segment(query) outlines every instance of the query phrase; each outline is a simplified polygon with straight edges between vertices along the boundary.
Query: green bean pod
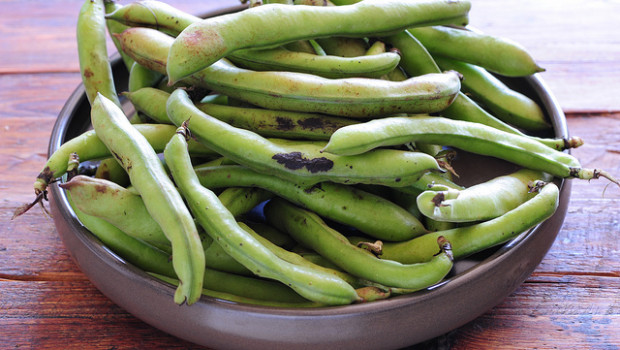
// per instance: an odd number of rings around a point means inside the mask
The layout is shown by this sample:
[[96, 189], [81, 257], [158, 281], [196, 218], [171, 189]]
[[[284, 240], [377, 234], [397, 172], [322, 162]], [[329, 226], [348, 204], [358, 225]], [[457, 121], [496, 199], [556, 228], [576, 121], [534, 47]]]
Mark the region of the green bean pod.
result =
[[195, 171], [202, 185], [208, 188], [216, 188], [234, 186], [260, 187], [331, 220], [354, 227], [363, 232], [379, 239], [393, 241], [406, 240], [425, 233], [425, 229], [418, 219], [399, 206], [378, 196], [353, 187], [329, 182], [323, 182], [308, 188], [239, 166], [219, 166], [215, 167], [196, 167]]
[[141, 197], [133, 192], [110, 181], [79, 175], [74, 177], [69, 181], [58, 185], [62, 188], [71, 193], [74, 205], [86, 214], [104, 219], [120, 229], [127, 234], [135, 238], [159, 245], [170, 244], [161, 228], [149, 213]]
[[137, 112], [143, 114], [158, 123], [165, 124], [173, 124], [167, 116], [166, 107], [166, 103], [170, 93], [154, 87], [144, 87], [136, 90], [123, 92], [122, 95], [126, 97], [132, 104]]
[[282, 303], [289, 303], [296, 307], [295, 303], [311, 304], [308, 300], [302, 297], [291, 289], [283, 284], [276, 281], [265, 280], [254, 277], [242, 276], [206, 268], [204, 288], [214, 291], [225, 293], [229, 293], [236, 296], [255, 299], [263, 301], [270, 301]]
[[[168, 253], [170, 243], [157, 223], [148, 212], [142, 199], [138, 194], [109, 182], [84, 176], [75, 176], [69, 182], [58, 185], [72, 195], [74, 205], [87, 215], [102, 219], [110, 223], [128, 235], [149, 243]], [[245, 213], [261, 202], [273, 196], [268, 192], [254, 188], [234, 188], [230, 187], [217, 196], [236, 218]], [[233, 260], [213, 241], [205, 238], [203, 242], [206, 266], [223, 271], [242, 274], [250, 274], [248, 270]]]
[[[239, 68], [223, 59], [183, 80], [188, 84], [209, 89], [264, 108], [320, 113], [353, 118], [365, 118], [388, 115], [396, 113], [430, 113], [440, 111], [448, 107], [460, 90], [460, 75], [455, 72], [448, 72], [426, 75], [397, 82], [378, 79], [362, 78], [328, 79], [309, 74], [290, 72], [258, 72]], [[146, 28], [130, 28], [118, 36], [124, 51], [142, 65], [158, 72], [165, 72], [167, 54], [173, 38], [155, 30]]]
[[[518, 129], [504, 122], [488, 112], [481, 107], [461, 91], [457, 96], [450, 106], [441, 112], [441, 115], [451, 119], [475, 122], [490, 126], [500, 130], [515, 134], [529, 137], [557, 150], [563, 150], [569, 148], [575, 148], [580, 146], [584, 143], [580, 138], [574, 137], [567, 139], [540, 138], [527, 135], [522, 132]], [[434, 59], [425, 47], [408, 31], [406, 31], [384, 38], [382, 38], [398, 49], [401, 54], [400, 66], [411, 76], [440, 72], [441, 71]]]
[[[275, 254], [284, 260], [296, 265], [305, 266], [332, 274], [344, 280], [355, 288], [357, 294], [363, 300], [360, 302], [366, 302], [386, 299], [394, 293], [401, 292], [401, 290], [388, 287], [351, 275], [343, 271], [322, 266], [314, 263], [300, 255], [289, 251], [271, 242], [260, 234], [255, 232], [253, 228], [243, 223], [239, 223], [245, 230], [263, 244]], [[275, 231], [279, 232], [269, 225], [264, 224], [259, 226], [263, 229], [267, 227], [269, 231]]]
[[563, 178], [595, 179], [602, 176], [619, 185], [618, 180], [605, 171], [597, 169], [588, 169], [582, 168], [578, 160], [569, 154], [557, 151], [529, 138], [504, 132], [481, 124], [447, 119], [440, 117], [414, 116], [385, 118], [342, 128], [336, 131], [323, 151], [336, 154], [345, 155], [361, 154], [376, 147], [403, 144], [416, 141], [431, 143], [440, 143], [474, 153], [499, 158], [527, 168], [538, 170]]
[[303, 52], [309, 54], [316, 54], [315, 50], [314, 49], [308, 40], [299, 40], [282, 45], [282, 47], [288, 50], [298, 52]]
[[[81, 161], [91, 160], [113, 156], [105, 145], [99, 138], [94, 130], [90, 130], [66, 142], [51, 155], [40, 173], [34, 183], [34, 190], [37, 195], [46, 191], [47, 186], [52, 180], [62, 176], [67, 171], [67, 161], [71, 153], [76, 153]], [[144, 136], [155, 151], [161, 152], [172, 135], [175, 133], [176, 127], [170, 125], [148, 124], [137, 124], [132, 127]], [[190, 141], [190, 151], [192, 154], [205, 156], [213, 156], [217, 154], [201, 144], [194, 141]]]
[[100, 93], [94, 102], [91, 114], [91, 122], [98, 136], [127, 172], [133, 186], [140, 193], [148, 211], [161, 227], [172, 246], [174, 269], [181, 282], [174, 296], [174, 301], [179, 304], [185, 303], [192, 304], [199, 299], [202, 288], [202, 282], [205, 266], [204, 254], [199, 236], [192, 217], [183, 200], [165, 171], [161, 162], [154, 150], [145, 137], [132, 127], [120, 108], [104, 97]]
[[115, 183], [121, 186], [125, 187], [130, 184], [129, 178], [126, 172], [118, 162], [115, 158], [111, 157], [102, 159], [97, 166], [96, 171], [94, 175], [95, 178], [107, 180]]
[[78, 16], [77, 28], [76, 33], [81, 76], [89, 103], [92, 105], [97, 93], [101, 93], [120, 107], [120, 102], [118, 98], [112, 74], [112, 70], [108, 57], [106, 42], [106, 26], [104, 0], [85, 0]]
[[451, 119], [478, 123], [486, 125], [502, 131], [521, 136], [526, 137], [545, 145], [550, 148], [560, 151], [567, 149], [579, 147], [583, 145], [583, 140], [579, 137], [575, 136], [567, 138], [541, 138], [528, 135], [506, 123], [489, 113], [463, 93], [460, 93], [450, 106], [440, 113], [441, 115]]
[[317, 113], [352, 118], [367, 118], [384, 116], [399, 113], [430, 113], [442, 111], [450, 105], [460, 90], [460, 76], [455, 72], [448, 72], [426, 75], [395, 82], [378, 79], [360, 78], [328, 79], [309, 74], [289, 72], [256, 72], [238, 68], [222, 60], [192, 76], [191, 82], [196, 85], [206, 87], [227, 95], [264, 108]]
[[[370, 56], [379, 55], [390, 52], [396, 54], [400, 57], [400, 56], [396, 51], [392, 50], [388, 51], [387, 48], [386, 43], [379, 40], [375, 40], [369, 47], [364, 56]], [[379, 78], [391, 81], [403, 81], [409, 78], [407, 76], [400, 66], [393, 67], [393, 69]]]
[[131, 27], [148, 27], [166, 32], [172, 35], [176, 35], [188, 26], [194, 23], [199, 22], [202, 18], [189, 14], [161, 1], [145, 0], [140, 0], [125, 5], [106, 15], [106, 18]]
[[[354, 120], [312, 113], [294, 112], [230, 106], [207, 102], [196, 103], [197, 108], [209, 115], [236, 127], [253, 131], [265, 137], [277, 137], [316, 140], [328, 140], [330, 135], [338, 128], [356, 123]], [[137, 110], [160, 123], [172, 124], [166, 112], [166, 103], [170, 93], [154, 88], [144, 88], [136, 91], [124, 93]]]
[[384, 40], [400, 52], [401, 56], [400, 66], [411, 76], [417, 76], [432, 73], [436, 73], [441, 71], [437, 65], [433, 58], [423, 45], [407, 30], [380, 39]]
[[254, 221], [250, 220], [244, 221], [243, 223], [251, 228], [254, 233], [256, 233], [273, 244], [284, 249], [292, 250], [296, 247], [297, 243], [288, 235], [284, 233], [263, 222]]
[[416, 200], [420, 212], [427, 217], [437, 221], [458, 223], [488, 220], [500, 216], [522, 204], [535, 195], [532, 188], [537, 180], [546, 181], [552, 180], [549, 176], [541, 172], [527, 169], [522, 169], [513, 173], [495, 178], [460, 191], [451, 189], [443, 191], [435, 191], [431, 190], [421, 193]]
[[409, 30], [428, 50], [433, 55], [449, 57], [461, 61], [483, 67], [492, 72], [506, 76], [526, 76], [544, 71], [524, 48], [518, 44], [507, 39], [480, 33], [464, 29], [436, 26], [431, 26], [422, 28], [409, 28]]
[[255, 187], [244, 188], [242, 187], [234, 187], [230, 186], [223, 191], [218, 196], [218, 198], [222, 204], [229, 210], [234, 217], [238, 217], [250, 211], [259, 204], [273, 197], [271, 192]]
[[435, 187], [440, 186], [447, 189], [453, 189], [460, 190], [464, 188], [463, 186], [457, 184], [451, 180], [446, 177], [441, 173], [433, 171], [429, 171], [424, 174], [420, 177], [418, 181], [413, 182], [410, 186], [402, 187], [393, 187], [393, 190], [401, 192], [407, 194], [412, 194], [417, 195], [423, 191], [428, 190], [431, 186]]
[[[445, 23], [442, 24], [444, 25], [466, 26], [469, 22], [469, 18], [468, 13], [466, 13], [461, 16], [458, 16], [453, 18], [449, 21]], [[335, 0], [331, 1], [332, 4], [337, 6], [350, 5], [356, 4], [362, 1], [363, 0]]]
[[[245, 48], [272, 47], [298, 40], [339, 35], [346, 36], [363, 37], [380, 33], [388, 33], [418, 25], [440, 24], [448, 22], [455, 17], [461, 17], [468, 13], [471, 4], [467, 1], [419, 1], [413, 2], [389, 0], [378, 2], [363, 2], [349, 6], [322, 7], [318, 6], [292, 6], [273, 4], [257, 7], [231, 14], [209, 18], [188, 26], [176, 39], [170, 51], [167, 70], [170, 81], [175, 82], [207, 67], [234, 51]], [[279, 21], [277, 26], [269, 25], [274, 21]]]
[[[218, 299], [230, 301], [236, 303], [254, 305], [269, 307], [294, 308], [300, 308], [323, 307], [327, 305], [314, 302], [285, 302], [274, 300], [263, 300], [252, 297], [247, 297], [219, 291], [207, 289], [203, 289], [202, 294], [206, 296]], [[177, 279], [162, 275], [150, 273], [150, 275], [174, 286], [178, 286], [179, 282]]]
[[129, 74], [128, 91], [135, 91], [142, 88], [155, 86], [163, 77], [163, 75], [157, 72], [151, 70], [141, 65], [134, 61]]
[[452, 257], [448, 243], [440, 243], [437, 247], [437, 239], [435, 250], [436, 255], [430, 262], [418, 264], [402, 264], [393, 260], [379, 259], [370, 253], [349, 243], [345, 236], [327, 226], [317, 215], [311, 212], [294, 206], [281, 199], [273, 199], [265, 207], [265, 214], [268, 222], [277, 228], [291, 235], [302, 244], [313, 249], [349, 273], [390, 287], [405, 288], [411, 291], [423, 289], [440, 282], [450, 271], [452, 267]]
[[[128, 26], [116, 21], [106, 19], [106, 24], [108, 32], [117, 50], [121, 57], [128, 72], [130, 71], [134, 61], [133, 59], [123, 52], [119, 42], [113, 34], [118, 34], [130, 27]], [[117, 10], [123, 6], [114, 1], [104, 1], [104, 4], [106, 15], [113, 12]]]
[[328, 37], [326, 38], [317, 38], [316, 40], [328, 55], [332, 55], [342, 57], [359, 57], [365, 55], [369, 46], [363, 38], [335, 37]]
[[[271, 198], [274, 194], [259, 188], [229, 187], [223, 191], [218, 195], [218, 199], [229, 211], [233, 217], [237, 218], [245, 214], [262, 202]], [[207, 235], [203, 241], [205, 256], [206, 266], [210, 267], [217, 270], [243, 275], [251, 275], [251, 271], [227, 254], [225, 250], [216, 242]]]
[[[405, 264], [419, 263], [431, 260], [436, 252], [435, 248], [437, 237], [442, 236], [452, 243], [452, 251], [456, 260], [506, 242], [547, 219], [554, 213], [558, 206], [559, 190], [555, 184], [549, 183], [542, 188], [534, 197], [512, 210], [494, 219], [469, 226], [454, 228], [449, 230], [433, 232], [404, 242], [386, 242], [383, 246], [381, 258], [395, 260]], [[353, 244], [361, 239], [351, 239]]]
[[[232, 62], [244, 68], [261, 71], [268, 70], [300, 72], [314, 74], [328, 78], [363, 77], [377, 78], [393, 70], [399, 62], [399, 56], [394, 53], [385, 53], [371, 57], [360, 56], [350, 58], [328, 55], [318, 55], [313, 52], [302, 52], [288, 50], [282, 47], [260, 50], [239, 50], [227, 56]], [[193, 23], [199, 22], [201, 18], [191, 15], [158, 1], [139, 1], [127, 5], [106, 16], [111, 19], [133, 26], [144, 26], [156, 29], [164, 28], [176, 35]]]
[[[72, 195], [73, 205], [86, 215], [104, 220], [131, 237], [147, 242], [166, 252], [170, 251], [170, 243], [157, 223], [148, 212], [142, 198], [132, 190], [124, 189], [109, 182], [84, 176], [75, 176], [69, 182], [58, 185]], [[260, 189], [250, 188], [228, 188], [218, 196], [222, 202], [236, 218], [273, 195]], [[222, 271], [240, 274], [251, 274], [248, 270], [228, 256], [222, 249], [207, 236], [203, 240], [205, 255], [206, 266]]]
[[253, 131], [262, 136], [291, 139], [322, 140], [328, 140], [332, 133], [339, 128], [357, 123], [357, 121], [349, 119], [314, 113], [285, 111], [257, 108], [250, 108], [221, 105], [210, 103], [197, 103], [196, 107], [205, 113], [229, 124], [236, 127]]
[[533, 100], [526, 96], [510, 88], [496, 77], [483, 68], [463, 62], [441, 57], [436, 57], [435, 60], [443, 70], [453, 70], [457, 71], [463, 75], [462, 87], [463, 91], [471, 96], [474, 100], [478, 101], [491, 112], [500, 119], [510, 124], [525, 130], [532, 131], [538, 131], [549, 130], [551, 127], [539, 105]]
[[254, 275], [251, 271], [228, 254], [220, 244], [216, 242], [209, 236], [205, 235], [203, 242], [206, 266], [216, 270], [240, 275], [249, 276]]
[[[203, 242], [205, 250], [206, 265], [214, 269], [240, 275], [252, 275], [251, 271], [233, 258], [224, 250], [220, 244], [214, 241], [211, 237], [207, 235]], [[294, 242], [291, 237], [272, 228], [266, 229], [265, 224], [251, 223], [247, 223], [253, 230], [245, 230], [250, 234], [254, 234], [257, 229], [260, 236], [278, 246], [284, 248], [294, 246]], [[233, 204], [228, 200], [232, 198], [227, 195], [221, 196], [227, 191], [223, 191], [218, 197], [227, 208], [230, 208], [232, 214], [236, 217], [234, 210], [242, 206]], [[242, 197], [241, 201], [252, 202], [252, 197], [248, 200]], [[273, 251], [270, 245], [264, 245]], [[238, 188], [240, 189], [247, 190], [247, 188]], [[240, 221], [239, 225], [243, 227]]]
[[329, 274], [332, 274], [348, 283], [356, 289], [364, 286], [364, 282], [358, 278], [342, 271], [324, 267], [316, 264], [298, 254], [285, 249], [273, 243], [258, 233], [250, 226], [240, 222], [239, 224], [244, 230], [281, 259], [295, 265], [306, 266], [312, 269], [323, 271]]
[[254, 50], [240, 50], [226, 57], [239, 67], [259, 71], [285, 71], [306, 73], [334, 79], [339, 78], [359, 77], [378, 78], [390, 72], [398, 65], [400, 58], [397, 53], [387, 52], [369, 56], [345, 57], [329, 55], [322, 56], [286, 50], [281, 48]]
[[185, 130], [183, 126], [177, 134], [173, 137], [164, 150], [164, 156], [174, 179], [180, 190], [200, 224], [211, 237], [220, 244], [227, 253], [257, 275], [281, 281], [309, 300], [332, 305], [349, 304], [359, 299], [354, 289], [344, 281], [329, 274], [291, 264], [281, 259], [242, 229], [231, 214], [221, 203], [211, 191], [201, 186], [192, 167], [187, 148]]
[[381, 149], [359, 156], [343, 157], [320, 152], [322, 146], [315, 144], [309, 144], [302, 146], [298, 144], [288, 145], [277, 144], [249, 131], [233, 127], [207, 115], [196, 108], [185, 91], [178, 89], [168, 98], [167, 109], [169, 117], [175, 124], [180, 125], [186, 122], [193, 136], [212, 149], [233, 161], [246, 166], [256, 171], [270, 174], [306, 186], [325, 181], [330, 181], [347, 184], [360, 183], [370, 183], [397, 186], [406, 186], [416, 181], [428, 170], [439, 170], [436, 160], [432, 157], [423, 153]]
[[112, 224], [100, 218], [85, 213], [78, 208], [74, 203], [70, 192], [67, 192], [67, 198], [80, 223], [104, 244], [108, 248], [128, 262], [144, 270], [171, 276], [176, 276], [170, 260], [170, 254], [130, 236]]
[[[317, 304], [308, 302], [289, 288], [280, 283], [227, 273], [206, 268], [202, 285], [208, 290], [204, 294], [222, 299], [260, 305], [275, 303], [284, 303], [277, 305], [293, 307], [320, 306]], [[107, 247], [126, 261], [147, 272], [154, 273], [176, 279], [176, 274], [171, 263], [169, 254], [147, 244], [126, 234], [114, 226], [103, 220], [86, 214], [74, 206], [70, 194], [67, 194], [69, 201], [80, 222]]]

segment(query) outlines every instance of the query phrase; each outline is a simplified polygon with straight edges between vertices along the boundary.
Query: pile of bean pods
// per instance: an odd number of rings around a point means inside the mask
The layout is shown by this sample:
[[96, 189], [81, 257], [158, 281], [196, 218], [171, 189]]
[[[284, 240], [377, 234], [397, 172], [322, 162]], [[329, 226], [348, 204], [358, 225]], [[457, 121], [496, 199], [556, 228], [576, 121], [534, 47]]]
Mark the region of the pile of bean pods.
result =
[[[205, 295], [243, 303], [287, 307], [315, 307], [365, 302], [418, 291], [441, 282], [452, 271], [454, 261], [502, 244], [549, 218], [557, 209], [559, 190], [553, 179], [605, 177], [618, 184], [610, 174], [598, 169], [586, 169], [564, 149], [581, 146], [581, 138], [555, 139], [549, 118], [535, 100], [508, 86], [503, 77], [524, 77], [543, 71], [522, 47], [511, 41], [468, 29], [469, 0], [297, 1], [253, 1], [242, 11], [201, 19], [159, 1], [147, 0], [121, 5], [112, 1], [86, 0], [78, 17], [77, 34], [80, 66], [94, 128], [66, 142], [50, 156], [34, 185], [38, 201], [45, 197], [47, 187], [58, 180], [81, 223], [118, 255], [156, 277], [177, 286], [174, 302], [192, 304]], [[450, 163], [461, 151], [511, 162], [517, 170], [465, 188]], [[117, 91], [105, 45], [111, 36], [130, 75], [127, 90]]]

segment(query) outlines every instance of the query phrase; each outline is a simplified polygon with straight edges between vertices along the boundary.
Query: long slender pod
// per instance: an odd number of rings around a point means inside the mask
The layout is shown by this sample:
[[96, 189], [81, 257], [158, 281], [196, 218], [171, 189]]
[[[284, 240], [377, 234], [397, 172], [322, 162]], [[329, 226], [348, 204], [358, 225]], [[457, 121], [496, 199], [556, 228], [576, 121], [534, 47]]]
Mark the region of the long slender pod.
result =
[[77, 175], [67, 182], [58, 185], [62, 188], [71, 193], [74, 205], [86, 214], [101, 218], [117, 227], [127, 234], [135, 238], [159, 245], [170, 244], [168, 239], [159, 225], [149, 213], [141, 197], [134, 192], [106, 180], [93, 178], [82, 175]]
[[205, 230], [228, 254], [248, 268], [256, 275], [278, 280], [288, 285], [301, 295], [310, 300], [328, 304], [348, 304], [359, 299], [354, 289], [346, 282], [332, 275], [291, 264], [279, 258], [241, 228], [233, 216], [222, 204], [213, 192], [201, 186], [192, 167], [187, 148], [185, 127], [181, 127], [179, 131], [171, 140], [164, 151], [164, 156], [177, 185], [200, 224]]
[[181, 282], [174, 296], [175, 302], [179, 304], [185, 303], [192, 304], [200, 298], [205, 265], [205, 259], [200, 238], [192, 217], [181, 196], [167, 174], [159, 158], [147, 140], [131, 125], [121, 109], [112, 102], [99, 94], [94, 103], [91, 114], [91, 121], [94, 129], [98, 136], [127, 172], [133, 186], [140, 194], [150, 214], [158, 223], [171, 243], [173, 254], [173, 264], [175, 271]]
[[[275, 254], [282, 259], [296, 265], [305, 266], [332, 274], [344, 280], [356, 289], [356, 292], [363, 302], [385, 299], [389, 297], [394, 293], [411, 292], [410, 290], [405, 291], [399, 288], [392, 288], [354, 276], [338, 269], [334, 269], [316, 264], [313, 262], [296, 253], [287, 250], [271, 242], [260, 234], [255, 232], [253, 228], [243, 223], [239, 223], [241, 227], [263, 244]], [[270, 225], [264, 224], [259, 226], [264, 229], [262, 233], [266, 231], [266, 227], [271, 231], [278, 231]]]
[[[380, 79], [360, 78], [328, 79], [309, 74], [291, 72], [269, 71], [259, 72], [238, 68], [223, 58], [184, 80], [188, 84], [209, 89], [264, 108], [320, 113], [352, 118], [365, 118], [390, 115], [396, 113], [429, 113], [441, 111], [450, 105], [460, 90], [460, 75], [453, 71], [414, 77], [404, 81], [394, 82]], [[147, 28], [130, 28], [118, 36], [124, 51], [141, 64], [155, 71], [165, 72], [168, 54], [173, 38], [156, 30]]]
[[218, 196], [219, 200], [228, 210], [234, 217], [239, 217], [249, 212], [261, 203], [273, 197], [273, 193], [257, 187], [237, 187], [231, 186], [222, 191]]
[[[437, 238], [441, 235], [451, 242], [454, 258], [458, 260], [475, 253], [506, 242], [547, 219], [554, 213], [558, 206], [559, 188], [553, 183], [548, 183], [532, 198], [521, 205], [499, 217], [491, 220], [469, 226], [454, 228], [449, 230], [433, 232], [408, 241], [392, 243], [386, 242], [382, 248], [382, 258], [391, 259], [405, 263], [417, 263], [427, 261], [433, 257]], [[352, 239], [353, 244], [360, 239]]]
[[209, 188], [217, 188], [233, 186], [239, 186], [260, 187], [288, 200], [315, 212], [324, 217], [356, 228], [361, 231], [378, 239], [393, 241], [405, 240], [422, 234], [426, 232], [425, 228], [415, 217], [399, 206], [381, 197], [353, 187], [329, 182], [322, 182], [309, 188], [265, 174], [259, 173], [247, 168], [234, 166], [199, 167], [194, 168], [202, 186]]
[[[106, 26], [109, 34], [115, 46], [121, 57], [128, 72], [129, 72], [134, 62], [134, 60], [122, 51], [122, 49], [118, 40], [113, 34], [118, 34], [130, 27], [126, 25], [114, 20], [110, 20], [106, 19]], [[113, 1], [104, 1], [106, 16], [122, 7], [124, 7], [117, 2]]]
[[[340, 127], [357, 123], [359, 121], [320, 114], [274, 110], [250, 107], [240, 107], [201, 101], [195, 105], [200, 110], [209, 115], [236, 127], [253, 131], [262, 136], [314, 140], [328, 140], [330, 135]], [[166, 103], [170, 94], [164, 91], [154, 88], [143, 88], [136, 91], [124, 93], [137, 110], [160, 123], [173, 124], [166, 111]]]
[[423, 153], [384, 149], [377, 150], [358, 156], [336, 156], [321, 152], [322, 145], [311, 143], [305, 145], [276, 143], [247, 130], [236, 128], [207, 115], [196, 108], [185, 91], [178, 89], [168, 98], [167, 109], [169, 117], [175, 124], [180, 125], [186, 122], [193, 136], [209, 147], [231, 160], [257, 171], [273, 175], [305, 186], [309, 186], [324, 181], [330, 181], [347, 184], [358, 183], [370, 183], [397, 186], [406, 186], [417, 181], [426, 172], [432, 170], [440, 171], [435, 158]]
[[[110, 151], [97, 135], [95, 130], [89, 130], [61, 145], [49, 158], [33, 184], [35, 194], [45, 193], [47, 187], [53, 180], [62, 176], [67, 171], [67, 162], [71, 153], [76, 153], [80, 161], [84, 161], [98, 159], [112, 156]], [[147, 139], [147, 141], [156, 152], [161, 152], [172, 135], [175, 133], [176, 127], [171, 125], [153, 124], [136, 124], [132, 127]], [[211, 156], [217, 155], [216, 153], [205, 146], [195, 141], [189, 141], [190, 152], [194, 155]]]
[[[309, 302], [281, 283], [223, 272], [207, 268], [204, 275], [203, 286], [207, 290], [204, 294], [222, 299], [259, 305], [299, 307], [314, 306], [321, 305]], [[85, 213], [74, 206], [70, 193], [68, 195], [69, 201], [80, 222], [107, 247], [126, 261], [149, 273], [153, 273], [176, 279], [176, 275], [169, 254], [128, 235], [121, 230], [103, 220]]]
[[81, 76], [85, 89], [88, 100], [92, 106], [98, 92], [100, 93], [120, 107], [120, 103], [114, 83], [111, 67], [108, 56], [106, 42], [106, 26], [104, 0], [85, 0], [78, 16], [77, 29], [76, 33]]
[[144, 0], [133, 2], [118, 8], [106, 15], [106, 19], [132, 27], [146, 27], [160, 30], [175, 36], [191, 24], [201, 21], [202, 18], [192, 15], [162, 1]]
[[[236, 303], [253, 305], [264, 306], [262, 307], [299, 308], [323, 307], [327, 305], [309, 301], [305, 302], [290, 302], [274, 300], [264, 300], [253, 297], [249, 297], [237, 295], [231, 293], [208, 289], [203, 289], [202, 294], [209, 297], [222, 300], [227, 300]], [[148, 273], [153, 277], [170, 284], [174, 286], [179, 286], [179, 280], [167, 276], [154, 273]]]
[[[395, 53], [387, 52], [380, 55], [369, 56], [345, 57], [330, 55], [318, 55], [313, 52], [303, 52], [288, 50], [282, 47], [259, 50], [238, 50], [226, 56], [234, 63], [245, 68], [255, 70], [277, 70], [310, 73], [329, 78], [360, 77], [367, 77], [378, 78], [394, 69], [399, 61], [399, 56]], [[201, 18], [188, 14], [176, 8], [161, 2], [148, 0], [131, 3], [107, 15], [108, 20], [132, 26], [144, 26], [177, 35], [189, 25], [201, 21]]]
[[563, 178], [595, 179], [602, 176], [619, 185], [620, 183], [608, 172], [598, 169], [590, 169], [582, 168], [580, 162], [574, 157], [569, 154], [554, 150], [540, 143], [525, 137], [504, 132], [481, 124], [469, 122], [452, 120], [440, 117], [414, 116], [385, 118], [342, 128], [336, 131], [323, 151], [343, 155], [360, 154], [374, 148], [382, 146], [403, 144], [416, 141], [430, 143], [440, 143], [474, 153], [490, 156], [505, 160], [524, 167], [542, 171]]
[[128, 87], [128, 91], [135, 91], [142, 88], [155, 86], [164, 77], [159, 73], [151, 70], [143, 66], [136, 62], [134, 62], [130, 70], [129, 76]]
[[[316, 6], [292, 6], [273, 4], [251, 8], [240, 12], [206, 19], [189, 26], [176, 38], [169, 55], [168, 75], [171, 82], [175, 82], [207, 67], [235, 50], [253, 47], [271, 47], [298, 40], [339, 35], [362, 37], [393, 32], [417, 25], [442, 24], [450, 21], [456, 17], [461, 17], [468, 13], [470, 6], [469, 1], [414, 1], [416, 2], [386, 0], [377, 2], [373, 1], [362, 2], [351, 6], [324, 7]], [[278, 26], [270, 25], [277, 20]]]
[[103, 219], [87, 214], [79, 209], [75, 204], [73, 200], [70, 192], [67, 192], [67, 198], [74, 212], [81, 223], [87, 229], [96, 237], [108, 248], [130, 263], [146, 271], [150, 271], [169, 276], [177, 276], [171, 263], [169, 254], [140, 240], [130, 236], [115, 226]]
[[457, 71], [463, 75], [462, 88], [464, 92], [474, 99], [479, 102], [496, 116], [502, 120], [521, 129], [531, 131], [541, 131], [551, 129], [551, 125], [545, 116], [543, 111], [535, 101], [524, 95], [510, 88], [504, 83], [492, 74], [483, 68], [463, 62], [441, 57], [435, 57], [435, 60], [443, 70], [453, 70]]
[[257, 71], [276, 70], [306, 73], [334, 79], [339, 78], [357, 77], [378, 78], [390, 72], [398, 65], [400, 58], [397, 53], [389, 52], [366, 56], [346, 57], [327, 55], [322, 56], [300, 52], [290, 51], [280, 47], [271, 49], [255, 50], [240, 50], [226, 57], [238, 66]]
[[356, 289], [365, 285], [363, 281], [356, 277], [339, 270], [327, 268], [314, 263], [300, 255], [291, 251], [285, 249], [273, 243], [254, 230], [251, 226], [243, 223], [238, 224], [249, 234], [274, 253], [275, 255], [284, 260], [295, 265], [308, 266], [314, 269], [321, 270], [334, 275], [346, 281]]
[[[561, 150], [569, 148], [575, 148], [581, 146], [583, 142], [579, 137], [573, 137], [566, 139], [542, 138], [527, 135], [518, 129], [504, 122], [488, 112], [475, 102], [463, 92], [459, 92], [452, 104], [442, 111], [441, 115], [451, 119], [475, 122], [490, 126], [500, 130], [534, 139], [554, 149]], [[425, 47], [408, 30], [403, 32], [383, 38], [401, 52], [401, 58], [400, 65], [409, 75], [414, 76], [432, 73], [436, 73], [441, 71], [434, 59]]]
[[526, 76], [544, 71], [524, 48], [519, 44], [507, 39], [464, 29], [440, 26], [428, 26], [423, 28], [410, 28], [409, 31], [434, 55], [445, 56], [480, 66], [498, 74], [508, 76]]
[[279, 229], [288, 233], [304, 245], [309, 247], [349, 273], [390, 287], [405, 288], [412, 291], [425, 288], [439, 282], [448, 274], [452, 267], [452, 257], [448, 243], [444, 241], [437, 244], [438, 240], [436, 238], [435, 256], [430, 262], [418, 264], [403, 264], [392, 260], [380, 259], [363, 249], [350, 244], [345, 236], [327, 226], [324, 221], [312, 212], [297, 207], [281, 199], [274, 199], [265, 206], [265, 214], [270, 224]]
[[538, 171], [526, 169], [521, 169], [510, 174], [497, 177], [485, 182], [477, 184], [460, 191], [452, 189], [437, 191], [430, 190], [422, 193], [416, 199], [417, 205], [421, 213], [431, 219], [443, 222], [471, 222], [491, 219], [500, 216], [522, 204], [534, 196], [538, 187], [551, 180], [550, 176]]

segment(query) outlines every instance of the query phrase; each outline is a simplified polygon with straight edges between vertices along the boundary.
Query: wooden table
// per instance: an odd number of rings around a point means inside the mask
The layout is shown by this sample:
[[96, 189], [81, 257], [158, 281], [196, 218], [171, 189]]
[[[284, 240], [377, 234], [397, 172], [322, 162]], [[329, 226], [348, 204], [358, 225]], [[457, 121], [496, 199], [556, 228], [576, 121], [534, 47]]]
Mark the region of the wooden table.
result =
[[[33, 0], [29, 1], [3, 0], [0, 6], [0, 348], [86, 348], [109, 349], [140, 348], [149, 349], [200, 348], [148, 326], [115, 305], [100, 293], [76, 267], [58, 237], [52, 221], [37, 208], [12, 221], [13, 209], [33, 198], [31, 184], [45, 162], [48, 139], [57, 114], [80, 80], [75, 39], [75, 23], [82, 1]], [[537, 269], [512, 295], [471, 323], [437, 338], [411, 348], [493, 349], [554, 348], [617, 349], [620, 344], [620, 190], [604, 181], [573, 181], [573, 191], [566, 221], [553, 246]], [[554, 92], [566, 112], [571, 134], [583, 137], [587, 144], [573, 152], [586, 167], [600, 167], [620, 176], [620, 37], [614, 29], [620, 8], [619, 1], [591, 0], [512, 0], [506, 1], [474, 0], [470, 22], [484, 31], [514, 39], [527, 47], [547, 70], [542, 76]], [[198, 13], [236, 1], [170, 1], [184, 10]]]

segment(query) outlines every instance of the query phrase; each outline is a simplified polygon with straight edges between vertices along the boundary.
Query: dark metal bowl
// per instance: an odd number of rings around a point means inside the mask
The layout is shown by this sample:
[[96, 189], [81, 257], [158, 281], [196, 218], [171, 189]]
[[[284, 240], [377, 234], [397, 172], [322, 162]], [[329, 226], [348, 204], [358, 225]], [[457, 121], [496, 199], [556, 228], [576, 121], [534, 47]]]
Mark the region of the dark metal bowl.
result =
[[[115, 303], [148, 324], [180, 338], [206, 346], [221, 349], [327, 348], [332, 349], [392, 349], [412, 345], [432, 338], [464, 325], [499, 303], [516, 289], [532, 272], [540, 262], [554, 241], [566, 215], [570, 192], [570, 181], [560, 181], [560, 200], [558, 210], [550, 219], [503, 245], [456, 263], [454, 270], [446, 280], [430, 289], [381, 301], [361, 304], [313, 309], [297, 309], [262, 307], [239, 304], [204, 296], [192, 306], [178, 306], [173, 301], [174, 287], [156, 279], [118, 257], [82, 226], [70, 207], [64, 192], [55, 184], [50, 186], [50, 205], [58, 233], [78, 266], [99, 290]], [[90, 126], [90, 107], [81, 84], [71, 96], [60, 113], [51, 136], [48, 153], [53, 153], [61, 144], [85, 131]], [[553, 123], [555, 137], [568, 137], [565, 115], [540, 77], [536, 76], [506, 81], [539, 102]], [[496, 160], [464, 154], [455, 165], [465, 182], [480, 182], [511, 170], [515, 167]], [[128, 74], [117, 56], [113, 61], [117, 87], [126, 87]]]

